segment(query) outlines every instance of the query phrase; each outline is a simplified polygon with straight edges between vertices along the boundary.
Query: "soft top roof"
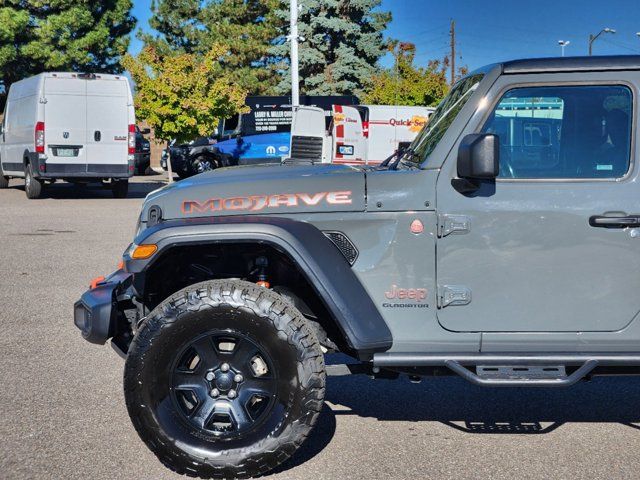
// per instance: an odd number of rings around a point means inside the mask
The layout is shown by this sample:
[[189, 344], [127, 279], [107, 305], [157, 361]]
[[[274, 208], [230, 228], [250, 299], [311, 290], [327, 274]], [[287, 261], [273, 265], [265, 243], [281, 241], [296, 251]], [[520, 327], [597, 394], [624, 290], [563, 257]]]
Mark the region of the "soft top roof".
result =
[[515, 60], [502, 63], [502, 73], [507, 74], [534, 73], [559, 72], [590, 71], [625, 70], [640, 70], [640, 55], [620, 55], [616, 56], [592, 56], [570, 57], [539, 58]]

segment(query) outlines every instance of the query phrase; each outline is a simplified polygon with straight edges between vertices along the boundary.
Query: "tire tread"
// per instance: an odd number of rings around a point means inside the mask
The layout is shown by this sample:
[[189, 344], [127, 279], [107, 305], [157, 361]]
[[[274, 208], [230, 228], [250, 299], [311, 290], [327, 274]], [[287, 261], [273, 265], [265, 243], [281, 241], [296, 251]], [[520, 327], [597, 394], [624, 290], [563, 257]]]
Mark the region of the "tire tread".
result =
[[290, 304], [280, 299], [278, 294], [248, 282], [236, 280], [213, 280], [190, 286], [172, 295], [154, 309], [142, 324], [130, 348], [128, 358], [140, 358], [159, 334], [169, 325], [176, 322], [185, 312], [220, 306], [248, 309], [258, 316], [270, 321], [279, 335], [286, 336], [288, 343], [297, 349], [299, 380], [304, 392], [301, 402], [305, 407], [306, 412], [288, 426], [277, 439], [277, 448], [271, 448], [273, 444], [269, 437], [243, 449], [234, 451], [233, 459], [227, 451], [224, 466], [218, 457], [215, 465], [204, 458], [196, 458], [174, 448], [158, 443], [162, 437], [156, 424], [145, 421], [151, 416], [139, 414], [145, 407], [132, 401], [135, 390], [142, 387], [137, 378], [137, 370], [131, 367], [128, 359], [124, 376], [125, 394], [128, 410], [134, 426], [141, 438], [166, 467], [177, 473], [193, 477], [212, 478], [247, 478], [266, 473], [290, 458], [304, 442], [315, 424], [323, 406], [326, 378], [323, 353], [314, 332], [301, 313]]

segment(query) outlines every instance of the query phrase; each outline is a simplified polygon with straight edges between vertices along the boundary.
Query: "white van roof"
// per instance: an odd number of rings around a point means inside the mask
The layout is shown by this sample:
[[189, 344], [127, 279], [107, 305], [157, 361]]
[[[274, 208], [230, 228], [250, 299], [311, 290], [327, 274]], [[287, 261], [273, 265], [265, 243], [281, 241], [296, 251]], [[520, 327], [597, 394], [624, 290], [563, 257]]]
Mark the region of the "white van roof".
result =
[[44, 72], [37, 75], [23, 79], [12, 84], [9, 89], [8, 100], [13, 100], [37, 94], [42, 91], [42, 84], [45, 78], [64, 78], [69, 79], [78, 78], [82, 78], [88, 75], [97, 80], [118, 81], [124, 81], [129, 87], [129, 80], [125, 75], [105, 74], [101, 73], [91, 74], [86, 74], [75, 72]]

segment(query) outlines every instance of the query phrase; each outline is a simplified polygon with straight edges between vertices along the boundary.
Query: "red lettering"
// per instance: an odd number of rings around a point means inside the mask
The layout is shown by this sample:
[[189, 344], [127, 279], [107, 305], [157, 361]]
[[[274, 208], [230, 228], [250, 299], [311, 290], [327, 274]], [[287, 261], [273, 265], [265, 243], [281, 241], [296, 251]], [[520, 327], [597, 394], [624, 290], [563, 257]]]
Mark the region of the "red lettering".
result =
[[250, 198], [244, 197], [237, 197], [225, 199], [223, 203], [224, 209], [229, 210], [242, 210], [251, 208], [253, 203]]
[[301, 200], [307, 205], [312, 206], [317, 206], [320, 202], [327, 194], [326, 192], [320, 192], [312, 195], [305, 193], [297, 193], [297, 197]]
[[298, 204], [296, 194], [280, 194], [278, 195], [271, 195], [269, 199], [269, 207], [277, 207], [281, 206], [294, 207]]
[[350, 191], [343, 191], [339, 192], [329, 192], [327, 195], [327, 202], [330, 204], [351, 204], [352, 202], [351, 196], [352, 192]]

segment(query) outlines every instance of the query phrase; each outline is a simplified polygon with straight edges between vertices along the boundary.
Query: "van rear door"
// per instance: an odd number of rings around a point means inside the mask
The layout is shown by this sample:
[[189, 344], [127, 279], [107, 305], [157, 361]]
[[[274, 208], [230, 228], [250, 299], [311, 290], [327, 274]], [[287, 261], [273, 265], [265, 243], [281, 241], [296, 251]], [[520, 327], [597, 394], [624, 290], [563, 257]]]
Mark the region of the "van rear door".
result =
[[365, 163], [367, 157], [366, 144], [367, 140], [364, 133], [363, 124], [361, 114], [358, 108], [338, 105], [333, 105], [333, 124], [332, 135], [334, 140], [333, 163], [348, 164], [353, 164], [357, 165]]
[[98, 174], [108, 172], [121, 173], [126, 174], [128, 168], [129, 88], [127, 82], [123, 79], [104, 79], [99, 78], [86, 80], [86, 116], [87, 120], [86, 137], [88, 172]]
[[45, 104], [44, 108], [45, 138], [46, 146], [45, 151], [48, 157], [47, 164], [47, 171], [53, 173], [86, 173], [87, 158], [86, 139], [87, 108], [86, 99], [86, 81], [77, 78], [61, 77], [45, 77], [44, 90]]

